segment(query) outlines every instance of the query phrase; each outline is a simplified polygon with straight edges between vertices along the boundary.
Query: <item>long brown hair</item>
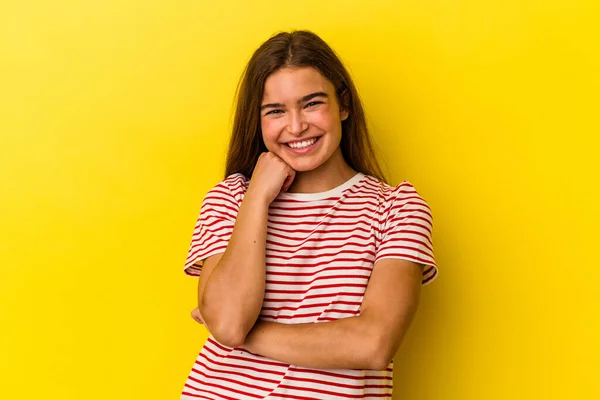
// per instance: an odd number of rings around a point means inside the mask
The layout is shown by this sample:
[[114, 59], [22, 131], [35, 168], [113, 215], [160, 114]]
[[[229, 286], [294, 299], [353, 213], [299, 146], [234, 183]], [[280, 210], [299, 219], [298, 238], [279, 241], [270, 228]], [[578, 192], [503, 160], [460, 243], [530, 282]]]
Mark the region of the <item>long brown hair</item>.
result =
[[363, 109], [359, 96], [351, 77], [338, 57], [325, 41], [310, 31], [301, 30], [276, 34], [266, 41], [256, 50], [246, 67], [237, 89], [237, 103], [232, 133], [227, 157], [225, 177], [235, 173], [240, 173], [250, 178], [261, 153], [268, 151], [262, 138], [260, 118], [260, 107], [263, 97], [265, 81], [270, 74], [284, 67], [313, 67], [333, 84], [339, 104], [349, 111], [349, 117], [342, 122], [342, 136], [340, 146], [345, 161], [355, 170], [375, 177], [385, 182], [385, 177], [378, 162], [370, 139]]

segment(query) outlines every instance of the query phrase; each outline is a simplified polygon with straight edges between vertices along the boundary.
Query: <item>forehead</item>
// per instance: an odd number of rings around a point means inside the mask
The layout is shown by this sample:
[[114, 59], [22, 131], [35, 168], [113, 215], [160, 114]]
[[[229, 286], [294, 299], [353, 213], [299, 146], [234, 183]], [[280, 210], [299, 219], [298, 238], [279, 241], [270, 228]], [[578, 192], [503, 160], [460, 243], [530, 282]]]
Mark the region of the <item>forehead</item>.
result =
[[267, 78], [264, 89], [263, 102], [278, 102], [283, 103], [287, 101], [295, 101], [304, 96], [316, 92], [324, 92], [331, 96], [335, 93], [332, 83], [313, 67], [303, 67], [301, 68], [283, 68], [273, 73]]

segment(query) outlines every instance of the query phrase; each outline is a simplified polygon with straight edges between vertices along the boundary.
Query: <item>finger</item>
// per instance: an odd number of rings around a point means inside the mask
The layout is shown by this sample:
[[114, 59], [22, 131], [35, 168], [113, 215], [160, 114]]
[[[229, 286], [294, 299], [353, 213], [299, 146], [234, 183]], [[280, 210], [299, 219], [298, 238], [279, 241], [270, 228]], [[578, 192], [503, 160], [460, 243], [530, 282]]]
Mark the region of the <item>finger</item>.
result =
[[191, 315], [194, 320], [200, 324], [204, 324], [204, 322], [199, 314], [200, 313], [196, 313], [192, 312], [192, 315]]
[[202, 317], [201, 314], [198, 308], [194, 308], [196, 309], [192, 310], [191, 314], [190, 314], [193, 319], [200, 319], [201, 321]]

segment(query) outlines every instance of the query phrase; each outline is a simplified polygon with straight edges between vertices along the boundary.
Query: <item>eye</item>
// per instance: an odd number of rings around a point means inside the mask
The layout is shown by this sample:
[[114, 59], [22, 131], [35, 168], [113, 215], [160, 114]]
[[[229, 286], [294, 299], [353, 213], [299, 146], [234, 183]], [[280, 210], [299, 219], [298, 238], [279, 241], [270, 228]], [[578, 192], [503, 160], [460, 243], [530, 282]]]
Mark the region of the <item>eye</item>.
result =
[[276, 109], [275, 110], [267, 111], [269, 112], [265, 113], [265, 116], [272, 114], [277, 114], [283, 112], [282, 110]]
[[313, 101], [308, 103], [307, 102], [306, 107], [311, 107], [315, 106], [319, 104], [323, 104], [323, 102], [321, 101]]

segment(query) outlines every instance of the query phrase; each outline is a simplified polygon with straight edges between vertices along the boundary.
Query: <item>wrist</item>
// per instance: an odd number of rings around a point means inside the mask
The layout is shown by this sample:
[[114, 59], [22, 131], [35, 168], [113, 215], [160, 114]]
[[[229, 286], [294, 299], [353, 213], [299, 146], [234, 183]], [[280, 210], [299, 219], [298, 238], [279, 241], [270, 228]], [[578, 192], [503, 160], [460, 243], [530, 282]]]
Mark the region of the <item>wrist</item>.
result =
[[244, 195], [243, 204], [250, 204], [250, 208], [268, 208], [272, 200], [265, 195], [265, 194], [255, 190], [253, 190], [250, 186]]

